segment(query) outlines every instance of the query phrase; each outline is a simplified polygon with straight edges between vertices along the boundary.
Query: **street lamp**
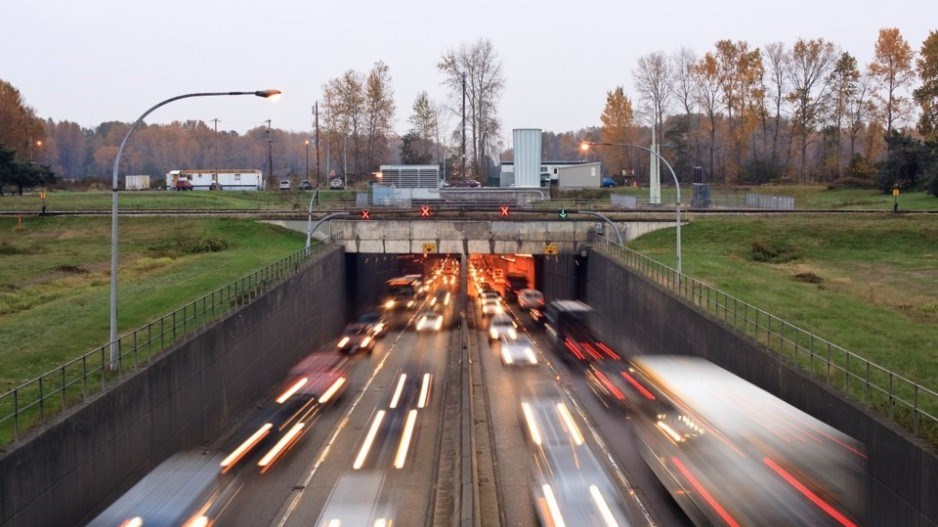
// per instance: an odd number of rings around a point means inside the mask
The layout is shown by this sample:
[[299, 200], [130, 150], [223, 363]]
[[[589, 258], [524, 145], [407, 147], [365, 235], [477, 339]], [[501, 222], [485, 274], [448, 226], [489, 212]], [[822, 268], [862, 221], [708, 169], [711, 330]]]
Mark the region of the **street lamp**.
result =
[[306, 149], [306, 164], [305, 179], [308, 183], [309, 179], [309, 146], [310, 142], [308, 139], [305, 141]]
[[112, 191], [111, 259], [110, 304], [110, 356], [109, 369], [116, 369], [119, 365], [119, 347], [117, 342], [117, 293], [118, 271], [118, 220], [119, 166], [122, 153], [127, 141], [135, 130], [148, 115], [155, 110], [169, 103], [182, 99], [195, 97], [224, 96], [253, 95], [264, 98], [275, 98], [282, 93], [278, 90], [262, 90], [260, 91], [225, 92], [191, 93], [170, 98], [159, 103], [149, 109], [141, 115], [126, 133], [119, 147], [113, 166]]
[[680, 195], [680, 189], [678, 180], [673, 169], [666, 159], [652, 149], [643, 146], [623, 143], [601, 143], [585, 141], [581, 143], [581, 150], [587, 152], [593, 146], [609, 146], [629, 148], [637, 148], [652, 153], [667, 166], [674, 180], [676, 191], [676, 242], [677, 264], [678, 280], [680, 283], [680, 278], [682, 270], [681, 243]]

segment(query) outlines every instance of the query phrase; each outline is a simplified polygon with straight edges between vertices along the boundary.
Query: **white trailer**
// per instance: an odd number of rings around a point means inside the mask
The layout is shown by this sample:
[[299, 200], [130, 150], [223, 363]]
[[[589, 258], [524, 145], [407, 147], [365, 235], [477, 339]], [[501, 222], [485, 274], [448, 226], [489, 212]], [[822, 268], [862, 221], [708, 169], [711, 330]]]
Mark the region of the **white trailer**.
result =
[[125, 178], [125, 190], [148, 190], [150, 186], [150, 175], [127, 175]]
[[166, 174], [166, 189], [174, 189], [178, 180], [188, 180], [192, 185], [194, 190], [208, 190], [212, 189], [231, 190], [264, 190], [266, 181], [261, 170], [241, 169], [234, 170], [224, 169], [222, 170], [172, 170]]

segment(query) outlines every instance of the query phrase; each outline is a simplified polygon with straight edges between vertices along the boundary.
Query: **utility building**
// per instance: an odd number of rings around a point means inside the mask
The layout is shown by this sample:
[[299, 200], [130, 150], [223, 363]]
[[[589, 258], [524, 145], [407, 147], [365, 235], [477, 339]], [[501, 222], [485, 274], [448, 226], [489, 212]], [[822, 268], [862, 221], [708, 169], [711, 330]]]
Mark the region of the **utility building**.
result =
[[439, 189], [441, 184], [439, 166], [435, 165], [381, 165], [380, 170], [381, 174], [381, 178], [380, 182], [385, 185], [392, 185], [399, 189], [408, 188]]
[[513, 129], [513, 151], [514, 167], [512, 181], [506, 185], [505, 178], [500, 178], [499, 186], [530, 187], [541, 187], [540, 178], [541, 156], [541, 129]]

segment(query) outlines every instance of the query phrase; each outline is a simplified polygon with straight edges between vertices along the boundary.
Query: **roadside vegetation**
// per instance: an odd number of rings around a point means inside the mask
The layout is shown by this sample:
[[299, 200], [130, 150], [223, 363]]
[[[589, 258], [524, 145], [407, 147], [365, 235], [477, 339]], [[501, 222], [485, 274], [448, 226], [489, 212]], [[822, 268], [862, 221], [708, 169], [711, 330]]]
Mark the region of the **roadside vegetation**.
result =
[[[938, 387], [938, 223], [934, 217], [885, 214], [876, 216], [856, 215], [751, 218], [697, 217], [682, 229], [683, 272], [805, 329], [934, 390]], [[674, 229], [664, 229], [631, 241], [630, 247], [672, 266], [676, 263]]]
[[[109, 327], [110, 243], [110, 218], [72, 217], [29, 218], [20, 226], [15, 218], [0, 218], [0, 312], [0, 393], [107, 342]], [[247, 220], [171, 218], [122, 218], [120, 224], [119, 331], [134, 329], [201, 296], [301, 249], [306, 236], [283, 228]]]
[[[307, 211], [313, 192], [287, 191], [206, 191], [184, 192], [151, 190], [153, 191], [121, 191], [118, 204], [121, 211], [138, 210], [248, 210]], [[101, 210], [110, 212], [112, 196], [110, 191], [52, 191], [46, 193], [47, 212]], [[40, 211], [43, 204], [38, 191], [21, 195], [9, 195], [0, 199], [0, 211]], [[318, 198], [320, 204], [327, 206], [331, 203], [355, 200], [355, 191], [330, 191], [320, 191]]]

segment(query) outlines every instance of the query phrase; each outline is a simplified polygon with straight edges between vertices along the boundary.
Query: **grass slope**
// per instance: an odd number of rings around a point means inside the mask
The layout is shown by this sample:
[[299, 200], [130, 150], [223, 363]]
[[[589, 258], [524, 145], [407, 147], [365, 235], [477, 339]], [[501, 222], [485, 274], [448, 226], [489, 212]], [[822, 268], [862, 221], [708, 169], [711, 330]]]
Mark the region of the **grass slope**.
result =
[[[110, 243], [110, 218], [25, 218], [23, 231], [16, 229], [17, 219], [0, 218], [0, 303], [0, 391], [4, 391], [103, 344], [107, 340], [109, 329]], [[121, 332], [138, 327], [252, 271], [265, 266], [302, 248], [305, 238], [301, 233], [251, 221], [224, 219], [191, 219], [123, 218], [120, 225], [119, 321]]]
[[[938, 385], [938, 257], [938, 218], [884, 215], [876, 217], [844, 216], [698, 218], [681, 230], [684, 272], [935, 390]], [[673, 266], [675, 262], [673, 229], [664, 229], [634, 240], [629, 246]]]

